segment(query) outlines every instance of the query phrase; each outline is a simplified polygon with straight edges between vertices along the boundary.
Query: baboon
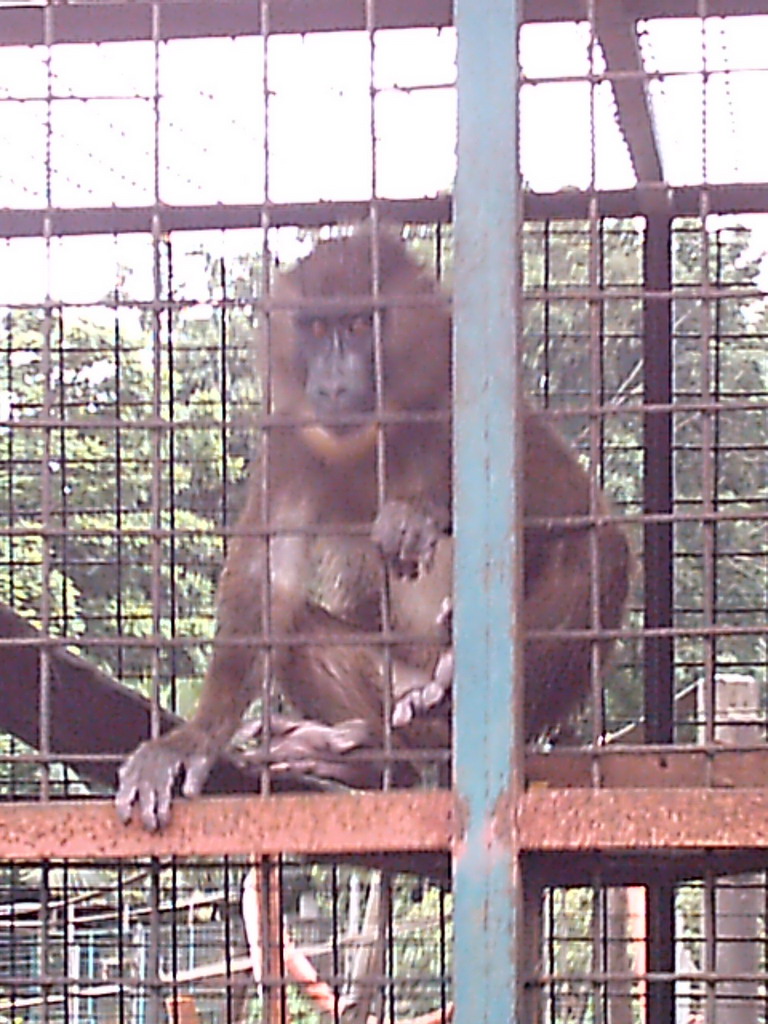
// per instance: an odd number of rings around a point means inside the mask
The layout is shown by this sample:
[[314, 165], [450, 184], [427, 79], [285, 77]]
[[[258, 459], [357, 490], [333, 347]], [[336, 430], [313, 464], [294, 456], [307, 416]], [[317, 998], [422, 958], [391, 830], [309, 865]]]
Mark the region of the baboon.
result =
[[[266, 632], [274, 641], [268, 663], [270, 672], [299, 718], [313, 724], [277, 738], [275, 750], [321, 762], [326, 751], [381, 744], [387, 713], [396, 726], [396, 743], [405, 748], [448, 746], [450, 716], [443, 696], [450, 688], [449, 599], [451, 583], [451, 322], [448, 304], [432, 274], [420, 267], [398, 238], [361, 232], [324, 241], [277, 281], [268, 333], [272, 413], [268, 420], [265, 453], [252, 471], [246, 503], [228, 551], [218, 590], [216, 640], [199, 702], [191, 720], [162, 737], [143, 743], [121, 767], [117, 806], [121, 819], [129, 821], [136, 803], [146, 828], [159, 828], [168, 820], [174, 780], [183, 773], [185, 795], [199, 793], [212, 762], [232, 739], [250, 702], [264, 685]], [[524, 651], [526, 735], [532, 738], [563, 723], [589, 690], [593, 643], [589, 629], [614, 630], [620, 622], [628, 586], [629, 560], [626, 541], [574, 454], [542, 416], [525, 407], [524, 416], [524, 629], [554, 632], [527, 638]], [[422, 639], [397, 644], [387, 656], [381, 643], [354, 643], [355, 637], [379, 633], [384, 625], [399, 635]], [[610, 639], [597, 637], [603, 663], [611, 646]], [[382, 618], [385, 576], [389, 591], [387, 623]]]

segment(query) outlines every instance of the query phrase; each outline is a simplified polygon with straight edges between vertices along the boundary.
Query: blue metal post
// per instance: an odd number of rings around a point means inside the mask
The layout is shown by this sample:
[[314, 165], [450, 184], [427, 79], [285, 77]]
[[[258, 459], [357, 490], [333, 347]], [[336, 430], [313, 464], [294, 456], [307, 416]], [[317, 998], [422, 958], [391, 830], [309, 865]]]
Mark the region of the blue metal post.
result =
[[508, 1024], [519, 1019], [517, 1005], [519, 946], [521, 933], [519, 864], [514, 829], [514, 808], [521, 777], [522, 723], [522, 658], [516, 639], [520, 600], [521, 534], [514, 533], [519, 496], [516, 338], [517, 322], [519, 199], [517, 160], [517, 16], [515, 0], [455, 0], [455, 18], [458, 34], [459, 141], [455, 212], [456, 242], [455, 291], [455, 499], [456, 565], [454, 627], [456, 667], [455, 701], [456, 713], [455, 746], [456, 788], [461, 810], [455, 861], [455, 987], [457, 1024]]

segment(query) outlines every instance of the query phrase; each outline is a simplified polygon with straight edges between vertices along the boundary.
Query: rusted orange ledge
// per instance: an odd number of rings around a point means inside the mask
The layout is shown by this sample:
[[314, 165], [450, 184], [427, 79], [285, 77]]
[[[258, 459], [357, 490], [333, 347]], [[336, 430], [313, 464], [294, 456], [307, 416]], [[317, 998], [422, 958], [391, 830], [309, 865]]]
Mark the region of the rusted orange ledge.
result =
[[[150, 856], [270, 855], [285, 852], [314, 855], [450, 851], [458, 832], [454, 795], [446, 791], [382, 793], [212, 797], [175, 805], [173, 824], [161, 834], [149, 835], [136, 825], [121, 826], [109, 801], [0, 804], [0, 859], [126, 859]], [[559, 789], [534, 787], [521, 799], [517, 819], [523, 851], [601, 851], [607, 853], [753, 849], [768, 849], [768, 789]]]
[[729, 851], [743, 849], [768, 849], [768, 788], [715, 789], [709, 788], [665, 789], [534, 789], [522, 799], [518, 819], [522, 849], [532, 852], [563, 851], [567, 852], [600, 851], [605, 853], [688, 852], [702, 850]]
[[403, 791], [395, 793], [324, 794], [210, 797], [175, 803], [171, 825], [161, 833], [149, 834], [136, 824], [121, 825], [110, 800], [0, 804], [0, 858], [15, 859], [72, 858], [87, 859], [177, 855], [181, 856], [270, 855], [283, 852], [319, 855], [342, 853], [438, 851], [450, 848], [453, 799], [450, 791]]

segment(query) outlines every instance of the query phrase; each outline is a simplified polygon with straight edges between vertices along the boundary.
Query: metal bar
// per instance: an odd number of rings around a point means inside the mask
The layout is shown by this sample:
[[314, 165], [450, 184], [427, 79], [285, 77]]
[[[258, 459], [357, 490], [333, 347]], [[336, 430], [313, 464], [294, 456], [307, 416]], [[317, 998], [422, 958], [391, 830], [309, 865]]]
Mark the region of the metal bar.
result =
[[[644, 401], [650, 405], [667, 404], [671, 408], [665, 412], [647, 412], [644, 418], [644, 513], [670, 515], [674, 508], [673, 443], [672, 299], [671, 217], [666, 212], [655, 212], [646, 218], [646, 231], [643, 249], [644, 317], [643, 337]], [[674, 738], [674, 637], [662, 634], [647, 637], [644, 642], [644, 738], [651, 743], [672, 743]], [[644, 624], [651, 629], [665, 629], [674, 626], [674, 525], [670, 522], [645, 523], [643, 552], [645, 593]], [[645, 903], [648, 969], [654, 972], [673, 972], [675, 965], [675, 924], [674, 889], [666, 883], [653, 881], [648, 885]], [[649, 1021], [671, 1020], [674, 1016], [674, 984], [668, 980], [648, 982], [647, 1011]]]
[[705, 787], [682, 789], [620, 789], [606, 790], [572, 789], [548, 790], [538, 787], [528, 791], [519, 803], [520, 841], [525, 851], [601, 851], [605, 853], [647, 852], [652, 851], [768, 849], [768, 789], [717, 790]]
[[[275, 855], [284, 852], [321, 856], [456, 851], [457, 865], [467, 865], [466, 804], [448, 790], [303, 795], [207, 797], [176, 804], [170, 827], [153, 835], [134, 825], [125, 827], [117, 820], [111, 800], [0, 803], [0, 860], [76, 859], [114, 861], [141, 857]], [[594, 873], [594, 856], [667, 855], [669, 872], [678, 873], [675, 857], [685, 854], [701, 859], [717, 854], [759, 854], [764, 865], [768, 844], [768, 788], [714, 789], [710, 787], [635, 789], [549, 788], [537, 785], [520, 796], [516, 810], [510, 806], [498, 815], [518, 818], [520, 851], [544, 856], [540, 868], [552, 854], [585, 854]], [[480, 903], [472, 906], [478, 929], [493, 926]], [[466, 1000], [480, 983], [496, 984], [499, 976], [470, 979]], [[500, 852], [501, 843], [488, 836], [490, 855]], [[501, 965], [507, 974], [510, 962], [508, 954]], [[550, 869], [549, 878], [565, 877]]]
[[[47, 221], [53, 237], [76, 235], [151, 231], [152, 219], [156, 217], [162, 231], [251, 228], [261, 228], [267, 216], [271, 226], [315, 226], [364, 220], [374, 208], [380, 221], [396, 223], [446, 223], [452, 218], [452, 196], [439, 196], [434, 198], [386, 199], [274, 204], [207, 204], [183, 206], [161, 205], [157, 207], [47, 208], [0, 210], [0, 238], [40, 237]], [[671, 217], [697, 216], [700, 211], [699, 190], [693, 186], [672, 188], [662, 185], [640, 184], [635, 189], [598, 192], [580, 191], [524, 195], [523, 206], [526, 219], [587, 219], [594, 201], [598, 216], [626, 217], [643, 216], [661, 209]], [[708, 185], [708, 206], [711, 213], [763, 213], [768, 206], [768, 185], [764, 184]]]
[[415, 851], [444, 851], [450, 848], [453, 828], [453, 798], [449, 791], [403, 791], [383, 793], [317, 794], [258, 797], [212, 797], [175, 804], [173, 822], [160, 834], [150, 834], [137, 825], [123, 826], [117, 818], [111, 801], [80, 801], [0, 804], [0, 859], [37, 860], [52, 858], [94, 859], [129, 859], [134, 857], [272, 855], [297, 852], [319, 855]]
[[[672, 399], [671, 305], [671, 220], [665, 214], [647, 217], [643, 254], [645, 287], [651, 293], [644, 299], [644, 398], [647, 403], [670, 406]], [[654, 522], [644, 525], [645, 626], [655, 630], [673, 626], [673, 526], [671, 522]], [[645, 660], [645, 739], [651, 742], [670, 743], [673, 739], [673, 639], [670, 635], [649, 636], [644, 642]], [[647, 412], [644, 419], [644, 509], [645, 513], [668, 515], [673, 512], [672, 409], [666, 412]]]
[[449, 219], [451, 203], [448, 196], [431, 199], [354, 201], [273, 204], [269, 203], [174, 206], [162, 204], [128, 208], [111, 207], [97, 208], [60, 208], [0, 211], [0, 237], [40, 237], [45, 220], [50, 221], [52, 236], [138, 232], [151, 232], [155, 220], [163, 233], [178, 230], [261, 228], [267, 216], [272, 227], [295, 226], [314, 226], [365, 219], [373, 206], [381, 221], [397, 223], [407, 222], [428, 224]]
[[[709, 871], [719, 875], [759, 871], [765, 869], [766, 853], [764, 849], [743, 850], [733, 849], [712, 851], [691, 849], [686, 851], [675, 850], [673, 855], [668, 856], [658, 850], [600, 854], [593, 850], [573, 851], [536, 852], [534, 856], [526, 855], [524, 860], [526, 877], [534, 876], [542, 885], [573, 886], [594, 886], [597, 869], [601, 884], [609, 886], [641, 885], [664, 878], [672, 884], [700, 879]], [[540, 974], [537, 979], [540, 984], [546, 978]]]
[[[672, 404], [671, 293], [672, 281], [671, 246], [671, 219], [667, 213], [654, 213], [646, 218], [646, 231], [643, 250], [643, 281], [647, 293], [644, 303], [644, 400], [649, 404]], [[644, 731], [646, 740], [657, 743], [672, 743], [674, 736], [674, 699], [673, 688], [674, 640], [670, 635], [649, 636], [644, 642]], [[670, 628], [673, 624], [674, 595], [673, 582], [673, 523], [657, 522], [644, 525], [645, 604], [644, 621], [649, 628]], [[671, 411], [647, 413], [644, 418], [644, 512], [651, 514], [672, 514], [674, 502], [673, 464], [673, 424]], [[670, 885], [655, 882], [649, 883], [645, 902], [648, 968], [652, 971], [669, 972], [674, 971], [674, 937], [675, 929], [674, 892]], [[674, 1015], [674, 985], [667, 980], [648, 982], [647, 1011], [649, 1020], [671, 1020]]]
[[[588, 20], [588, 0], [525, 0], [522, 6], [521, 22], [554, 22]], [[701, 17], [701, 10], [697, 0], [633, 0], [630, 7], [634, 19], [686, 17]], [[749, 15], [762, 13], [766, 10], [763, 0], [753, 3], [749, 0], [710, 0], [707, 4], [707, 12], [709, 16]]]
[[[671, 404], [673, 396], [670, 293], [672, 288], [671, 219], [667, 212], [655, 212], [647, 217], [643, 253], [643, 282], [647, 293], [644, 303], [643, 363], [644, 367], [644, 401], [649, 404]], [[658, 634], [644, 640], [644, 708], [645, 740], [657, 743], [672, 743], [674, 736], [673, 678], [674, 664], [674, 638]], [[643, 549], [645, 592], [644, 624], [653, 629], [672, 627], [674, 612], [674, 551], [672, 522], [645, 523]], [[644, 418], [644, 512], [651, 514], [672, 514], [674, 505], [673, 456], [673, 423], [671, 410], [666, 412], [647, 412]], [[648, 885], [645, 903], [648, 969], [655, 972], [672, 972], [674, 968], [674, 939], [675, 929], [674, 890], [668, 884], [652, 882]], [[648, 982], [647, 1011], [649, 1020], [671, 1020], [674, 1016], [674, 984], [666, 980]]]
[[[687, 186], [671, 188], [663, 183], [639, 183], [636, 188], [629, 190], [610, 190], [593, 193], [582, 191], [526, 195], [525, 200], [525, 216], [532, 219], [587, 218], [591, 200], [596, 198], [598, 215], [624, 217], [647, 215], [654, 212], [663, 211], [674, 217], [700, 215], [700, 186]], [[711, 213], [742, 212], [764, 212], [768, 203], [768, 187], [764, 184], [707, 185], [708, 207]]]
[[458, 171], [456, 187], [455, 344], [455, 665], [455, 776], [462, 828], [455, 851], [454, 972], [457, 1024], [504, 1024], [519, 1019], [518, 958], [522, 946], [520, 865], [512, 809], [522, 781], [522, 676], [517, 624], [522, 537], [516, 531], [518, 499], [517, 443], [519, 423], [515, 398], [518, 388], [516, 351], [519, 206], [517, 159], [517, 10], [515, 0], [457, 0], [455, 11], [458, 41]]
[[[53, 15], [49, 41], [44, 36], [45, 7], [28, 9], [16, 7], [0, 12], [0, 45], [39, 45], [46, 41], [53, 43], [95, 43], [157, 39], [164, 42], [173, 39], [262, 34], [263, 29], [261, 3], [257, 0], [219, 0], [213, 5], [210, 0], [182, 2], [162, 0], [160, 2], [51, 4]], [[269, 34], [351, 30], [364, 30], [366, 26], [365, 6], [357, 0], [275, 0], [270, 5]], [[374, 28], [443, 27], [451, 23], [451, 0], [379, 0]]]
[[[654, 880], [647, 885], [646, 908], [647, 963], [649, 972], [671, 975], [675, 969], [675, 887]], [[674, 1020], [675, 994], [675, 982], [668, 977], [661, 980], [649, 980], [647, 990], [647, 1018], [649, 1022]]]
[[725, 749], [714, 745], [704, 748], [658, 746], [651, 748], [642, 747], [615, 749], [609, 746], [582, 750], [563, 748], [544, 753], [533, 753], [526, 758], [526, 778], [529, 783], [542, 783], [557, 788], [586, 788], [594, 785], [594, 763], [599, 761], [599, 777], [604, 788], [653, 789], [677, 787], [691, 788], [709, 786], [713, 788], [728, 787], [761, 788], [768, 777], [768, 749]]
[[[52, 43], [128, 41], [152, 38], [152, 8], [158, 8], [159, 39], [259, 34], [262, 30], [259, 0], [217, 0], [216, 4], [199, 0], [158, 0], [157, 4], [146, 3], [117, 4], [106, 0], [54, 4]], [[287, 33], [318, 31], [363, 30], [365, 26], [365, 9], [360, 0], [274, 0], [270, 7], [270, 32]], [[445, 27], [451, 24], [451, 0], [379, 0], [376, 6], [376, 28]], [[1, 11], [0, 45], [41, 45], [44, 41], [43, 23], [45, 8], [17, 5]], [[521, 7], [521, 21], [531, 22], [587, 20], [587, 0], [527, 0]], [[697, 0], [643, 0], [631, 6], [633, 18], [696, 17], [701, 14]], [[763, 0], [710, 0], [707, 12], [711, 16], [768, 14], [768, 4]]]
[[527, 1024], [544, 1024], [545, 1018], [540, 985], [525, 984], [528, 979], [534, 978], [540, 973], [543, 929], [544, 894], [541, 881], [532, 877], [532, 872], [525, 872], [523, 878], [523, 916], [521, 933], [522, 937], [519, 962], [522, 982], [524, 986], [520, 1002], [520, 1019]]
[[628, 12], [626, 3], [613, 0], [596, 0], [595, 9], [597, 34], [603, 49], [608, 73], [623, 71], [635, 72], [637, 76], [615, 79], [612, 83], [617, 108], [619, 125], [626, 140], [634, 172], [639, 181], [663, 182], [664, 176], [659, 149], [655, 135], [653, 118], [646, 82], [642, 77], [644, 70], [634, 15]]

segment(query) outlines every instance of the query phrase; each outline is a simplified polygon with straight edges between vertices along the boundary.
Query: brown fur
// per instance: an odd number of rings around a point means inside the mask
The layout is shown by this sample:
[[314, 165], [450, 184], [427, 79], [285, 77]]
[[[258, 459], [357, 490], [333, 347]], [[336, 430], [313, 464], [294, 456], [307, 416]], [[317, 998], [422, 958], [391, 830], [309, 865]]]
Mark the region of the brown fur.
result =
[[[381, 555], [366, 533], [378, 512], [376, 428], [358, 417], [358, 426], [337, 430], [315, 421], [296, 367], [294, 315], [287, 307], [363, 309], [371, 305], [370, 237], [362, 234], [322, 243], [278, 282], [269, 333], [275, 420], [266, 443], [266, 503], [261, 472], [253, 472], [248, 498], [219, 583], [217, 642], [197, 708], [179, 749], [202, 748], [211, 757], [229, 741], [263, 679], [262, 647], [231, 645], [271, 631], [276, 640], [301, 635], [318, 641], [273, 647], [270, 668], [298, 715], [332, 725], [356, 717], [368, 721], [374, 741], [383, 735], [385, 667], [381, 646], [335, 643], [323, 637], [349, 638], [381, 630], [380, 599], [384, 570]], [[524, 622], [526, 629], [589, 630], [593, 623], [593, 585], [589, 568], [597, 554], [600, 627], [614, 630], [620, 622], [627, 591], [629, 553], [622, 533], [613, 523], [573, 526], [531, 523], [532, 518], [607, 515], [605, 501], [590, 509], [590, 480], [566, 444], [539, 415], [527, 411], [524, 422], [524, 501], [525, 527]], [[450, 410], [450, 311], [433, 279], [408, 256], [400, 242], [384, 236], [379, 245], [384, 409], [399, 413]], [[437, 524], [449, 525], [451, 498], [450, 422], [383, 423], [384, 498], [428, 513]], [[589, 691], [592, 643], [562, 635], [528, 639], [525, 648], [526, 733], [530, 738], [562, 723]], [[450, 540], [438, 543], [437, 567], [413, 580], [392, 579], [392, 628], [424, 637], [425, 643], [400, 646], [393, 654], [395, 698], [429, 678], [444, 642], [436, 618], [450, 589]], [[448, 714], [434, 710], [398, 731], [403, 745], [448, 744]], [[604, 663], [612, 642], [600, 640], [600, 660]], [[184, 753], [174, 763], [186, 766]], [[291, 426], [288, 416], [304, 421]]]

